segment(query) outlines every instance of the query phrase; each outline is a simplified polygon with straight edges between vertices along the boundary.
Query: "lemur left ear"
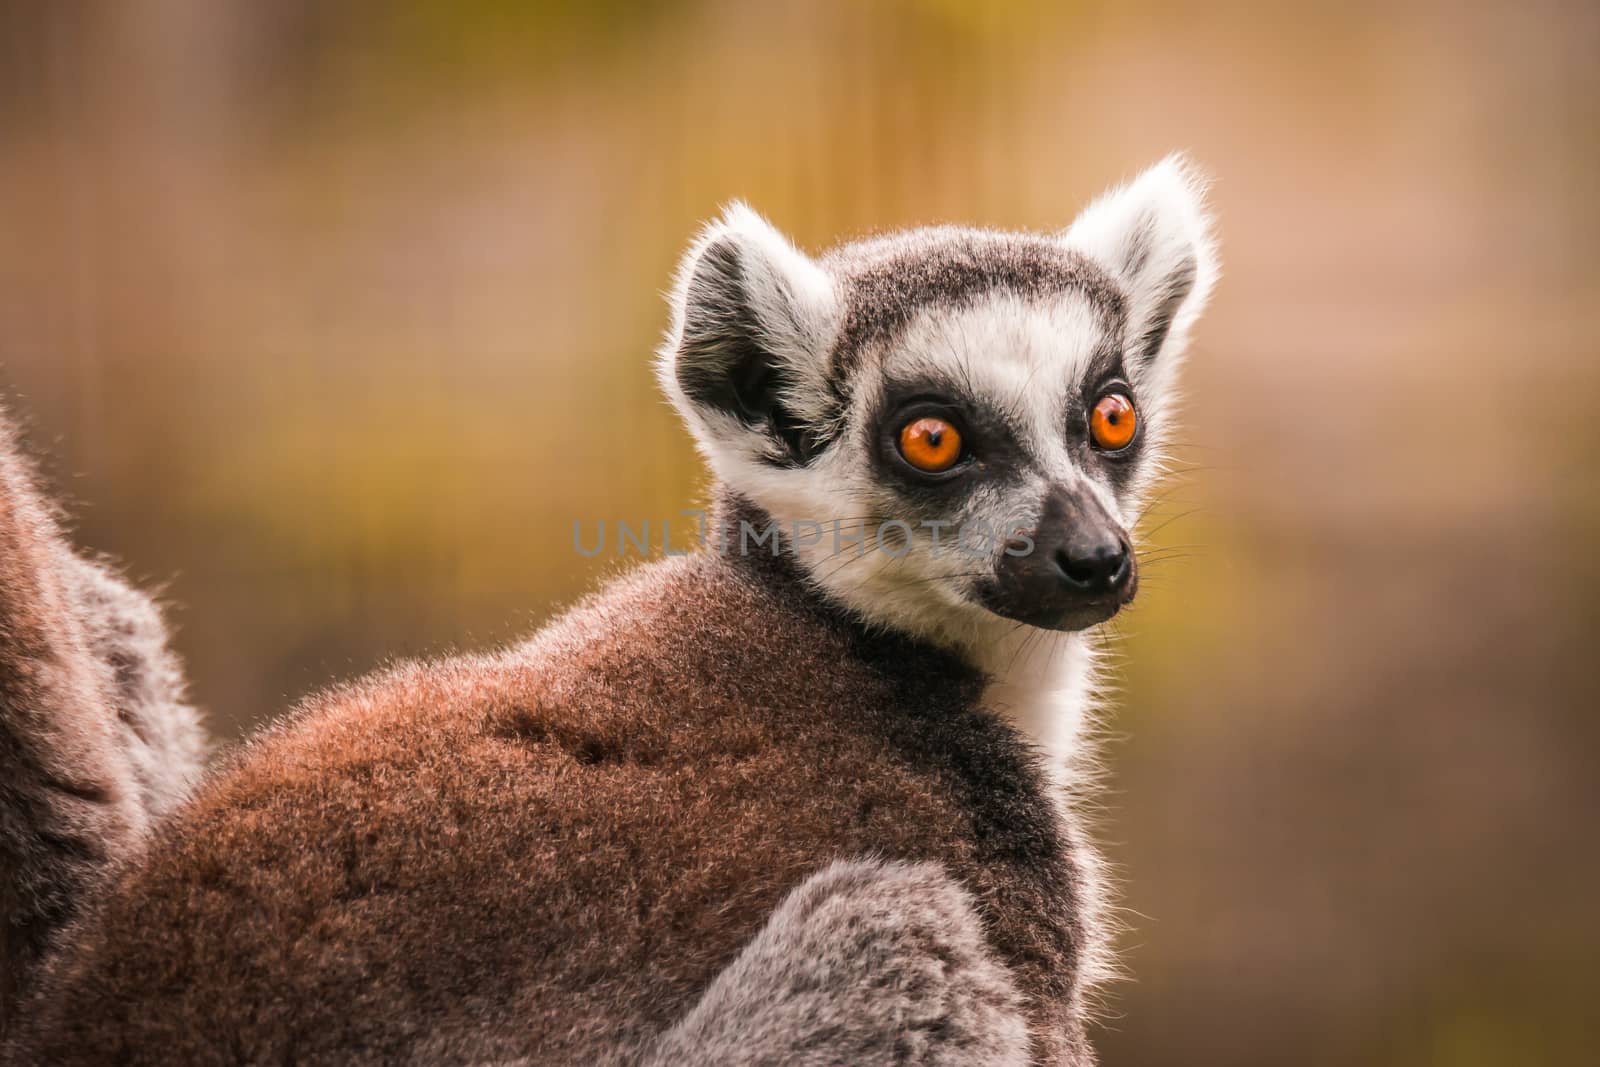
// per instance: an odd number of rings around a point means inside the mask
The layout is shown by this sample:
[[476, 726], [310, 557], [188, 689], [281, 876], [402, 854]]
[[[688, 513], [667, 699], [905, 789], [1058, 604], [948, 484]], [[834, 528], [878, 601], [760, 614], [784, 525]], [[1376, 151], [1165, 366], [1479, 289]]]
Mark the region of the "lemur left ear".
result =
[[703, 233], [682, 261], [672, 295], [672, 326], [657, 363], [659, 381], [705, 449], [714, 457], [728, 447], [776, 466], [804, 464], [816, 450], [819, 432], [831, 414], [825, 363], [838, 323], [838, 301], [831, 277], [743, 203], [733, 203]]
[[1205, 181], [1183, 156], [1172, 154], [1127, 185], [1103, 195], [1081, 214], [1065, 235], [1066, 242], [1108, 267], [1122, 285], [1128, 301], [1128, 348], [1133, 360], [1145, 364], [1181, 354], [1189, 329], [1202, 310], [1218, 275], [1216, 248], [1204, 199]]

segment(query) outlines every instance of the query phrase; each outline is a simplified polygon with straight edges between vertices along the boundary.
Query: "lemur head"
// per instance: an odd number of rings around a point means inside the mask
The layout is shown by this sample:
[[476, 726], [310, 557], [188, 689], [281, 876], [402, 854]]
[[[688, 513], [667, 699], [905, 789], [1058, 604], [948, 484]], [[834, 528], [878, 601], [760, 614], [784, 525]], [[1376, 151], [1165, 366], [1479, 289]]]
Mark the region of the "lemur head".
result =
[[1139, 579], [1130, 533], [1172, 427], [1176, 364], [1218, 271], [1200, 183], [1182, 159], [1174, 156], [1096, 202], [1061, 234], [1019, 234], [957, 228], [921, 229], [848, 244], [813, 260], [748, 208], [736, 203], [705, 231], [683, 260], [672, 301], [673, 321], [658, 364], [660, 379], [721, 482], [765, 510], [813, 583], [868, 621], [952, 644], [969, 645], [1017, 624], [1072, 631], [1106, 621], [1133, 597]]

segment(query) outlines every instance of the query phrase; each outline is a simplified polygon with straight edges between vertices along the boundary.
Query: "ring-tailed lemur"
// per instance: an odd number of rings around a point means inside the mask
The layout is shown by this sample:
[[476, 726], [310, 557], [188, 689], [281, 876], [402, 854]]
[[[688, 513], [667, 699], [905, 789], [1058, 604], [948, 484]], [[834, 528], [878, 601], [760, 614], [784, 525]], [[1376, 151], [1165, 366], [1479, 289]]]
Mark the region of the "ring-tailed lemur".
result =
[[1174, 376], [1187, 333], [1217, 273], [1198, 181], [1174, 158], [1099, 201], [1063, 234], [1016, 234], [939, 227], [859, 242], [812, 260], [740, 205], [709, 227], [683, 261], [658, 372], [719, 480], [712, 548], [636, 569], [508, 652], [402, 666], [322, 695], [225, 762], [145, 847], [116, 865], [50, 959], [8, 1052], [13, 1062], [282, 1060], [571, 1063], [1090, 1063], [1084, 998], [1106, 969], [1100, 878], [1071, 799], [1093, 666], [1084, 633], [1132, 599], [1138, 577], [1129, 534], [1171, 428]]

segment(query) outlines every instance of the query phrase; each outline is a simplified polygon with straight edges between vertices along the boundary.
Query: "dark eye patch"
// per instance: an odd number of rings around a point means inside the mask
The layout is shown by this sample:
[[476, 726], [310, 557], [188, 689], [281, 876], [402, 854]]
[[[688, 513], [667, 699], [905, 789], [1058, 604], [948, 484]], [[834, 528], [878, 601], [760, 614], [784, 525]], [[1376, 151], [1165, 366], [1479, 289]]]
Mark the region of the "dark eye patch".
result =
[[[889, 380], [867, 422], [871, 429], [871, 458], [878, 476], [914, 502], [924, 502], [931, 508], [948, 507], [951, 495], [969, 492], [975, 480], [1005, 479], [1019, 475], [1031, 458], [1002, 413], [975, 397], [959, 383], [934, 377]], [[963, 444], [963, 456], [952, 469], [932, 476], [916, 471], [899, 453], [899, 433], [909, 421], [930, 416], [947, 420], [959, 431]]]
[[1065, 429], [1068, 439], [1077, 450], [1089, 457], [1085, 462], [1092, 465], [1116, 493], [1120, 493], [1132, 482], [1145, 435], [1141, 432], [1126, 449], [1112, 453], [1090, 448], [1089, 413], [1101, 397], [1113, 392], [1124, 394], [1133, 400], [1136, 410], [1140, 410], [1138, 397], [1127, 378], [1123, 353], [1119, 347], [1107, 344], [1097, 351], [1085, 372], [1080, 389], [1070, 392], [1065, 419]]

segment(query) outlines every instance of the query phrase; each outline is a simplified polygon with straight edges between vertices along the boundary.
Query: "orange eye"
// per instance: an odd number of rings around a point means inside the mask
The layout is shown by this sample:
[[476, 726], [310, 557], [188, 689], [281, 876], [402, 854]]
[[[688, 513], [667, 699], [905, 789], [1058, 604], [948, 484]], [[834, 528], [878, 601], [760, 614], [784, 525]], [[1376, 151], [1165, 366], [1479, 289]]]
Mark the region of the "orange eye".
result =
[[1113, 393], [1100, 398], [1090, 414], [1090, 429], [1093, 442], [1102, 450], [1114, 452], [1124, 449], [1133, 441], [1137, 428], [1137, 418], [1132, 401], [1125, 394]]
[[912, 466], [926, 473], [939, 473], [950, 469], [960, 457], [962, 448], [961, 436], [954, 426], [944, 419], [929, 416], [915, 419], [902, 428], [899, 437], [899, 447], [902, 455]]

